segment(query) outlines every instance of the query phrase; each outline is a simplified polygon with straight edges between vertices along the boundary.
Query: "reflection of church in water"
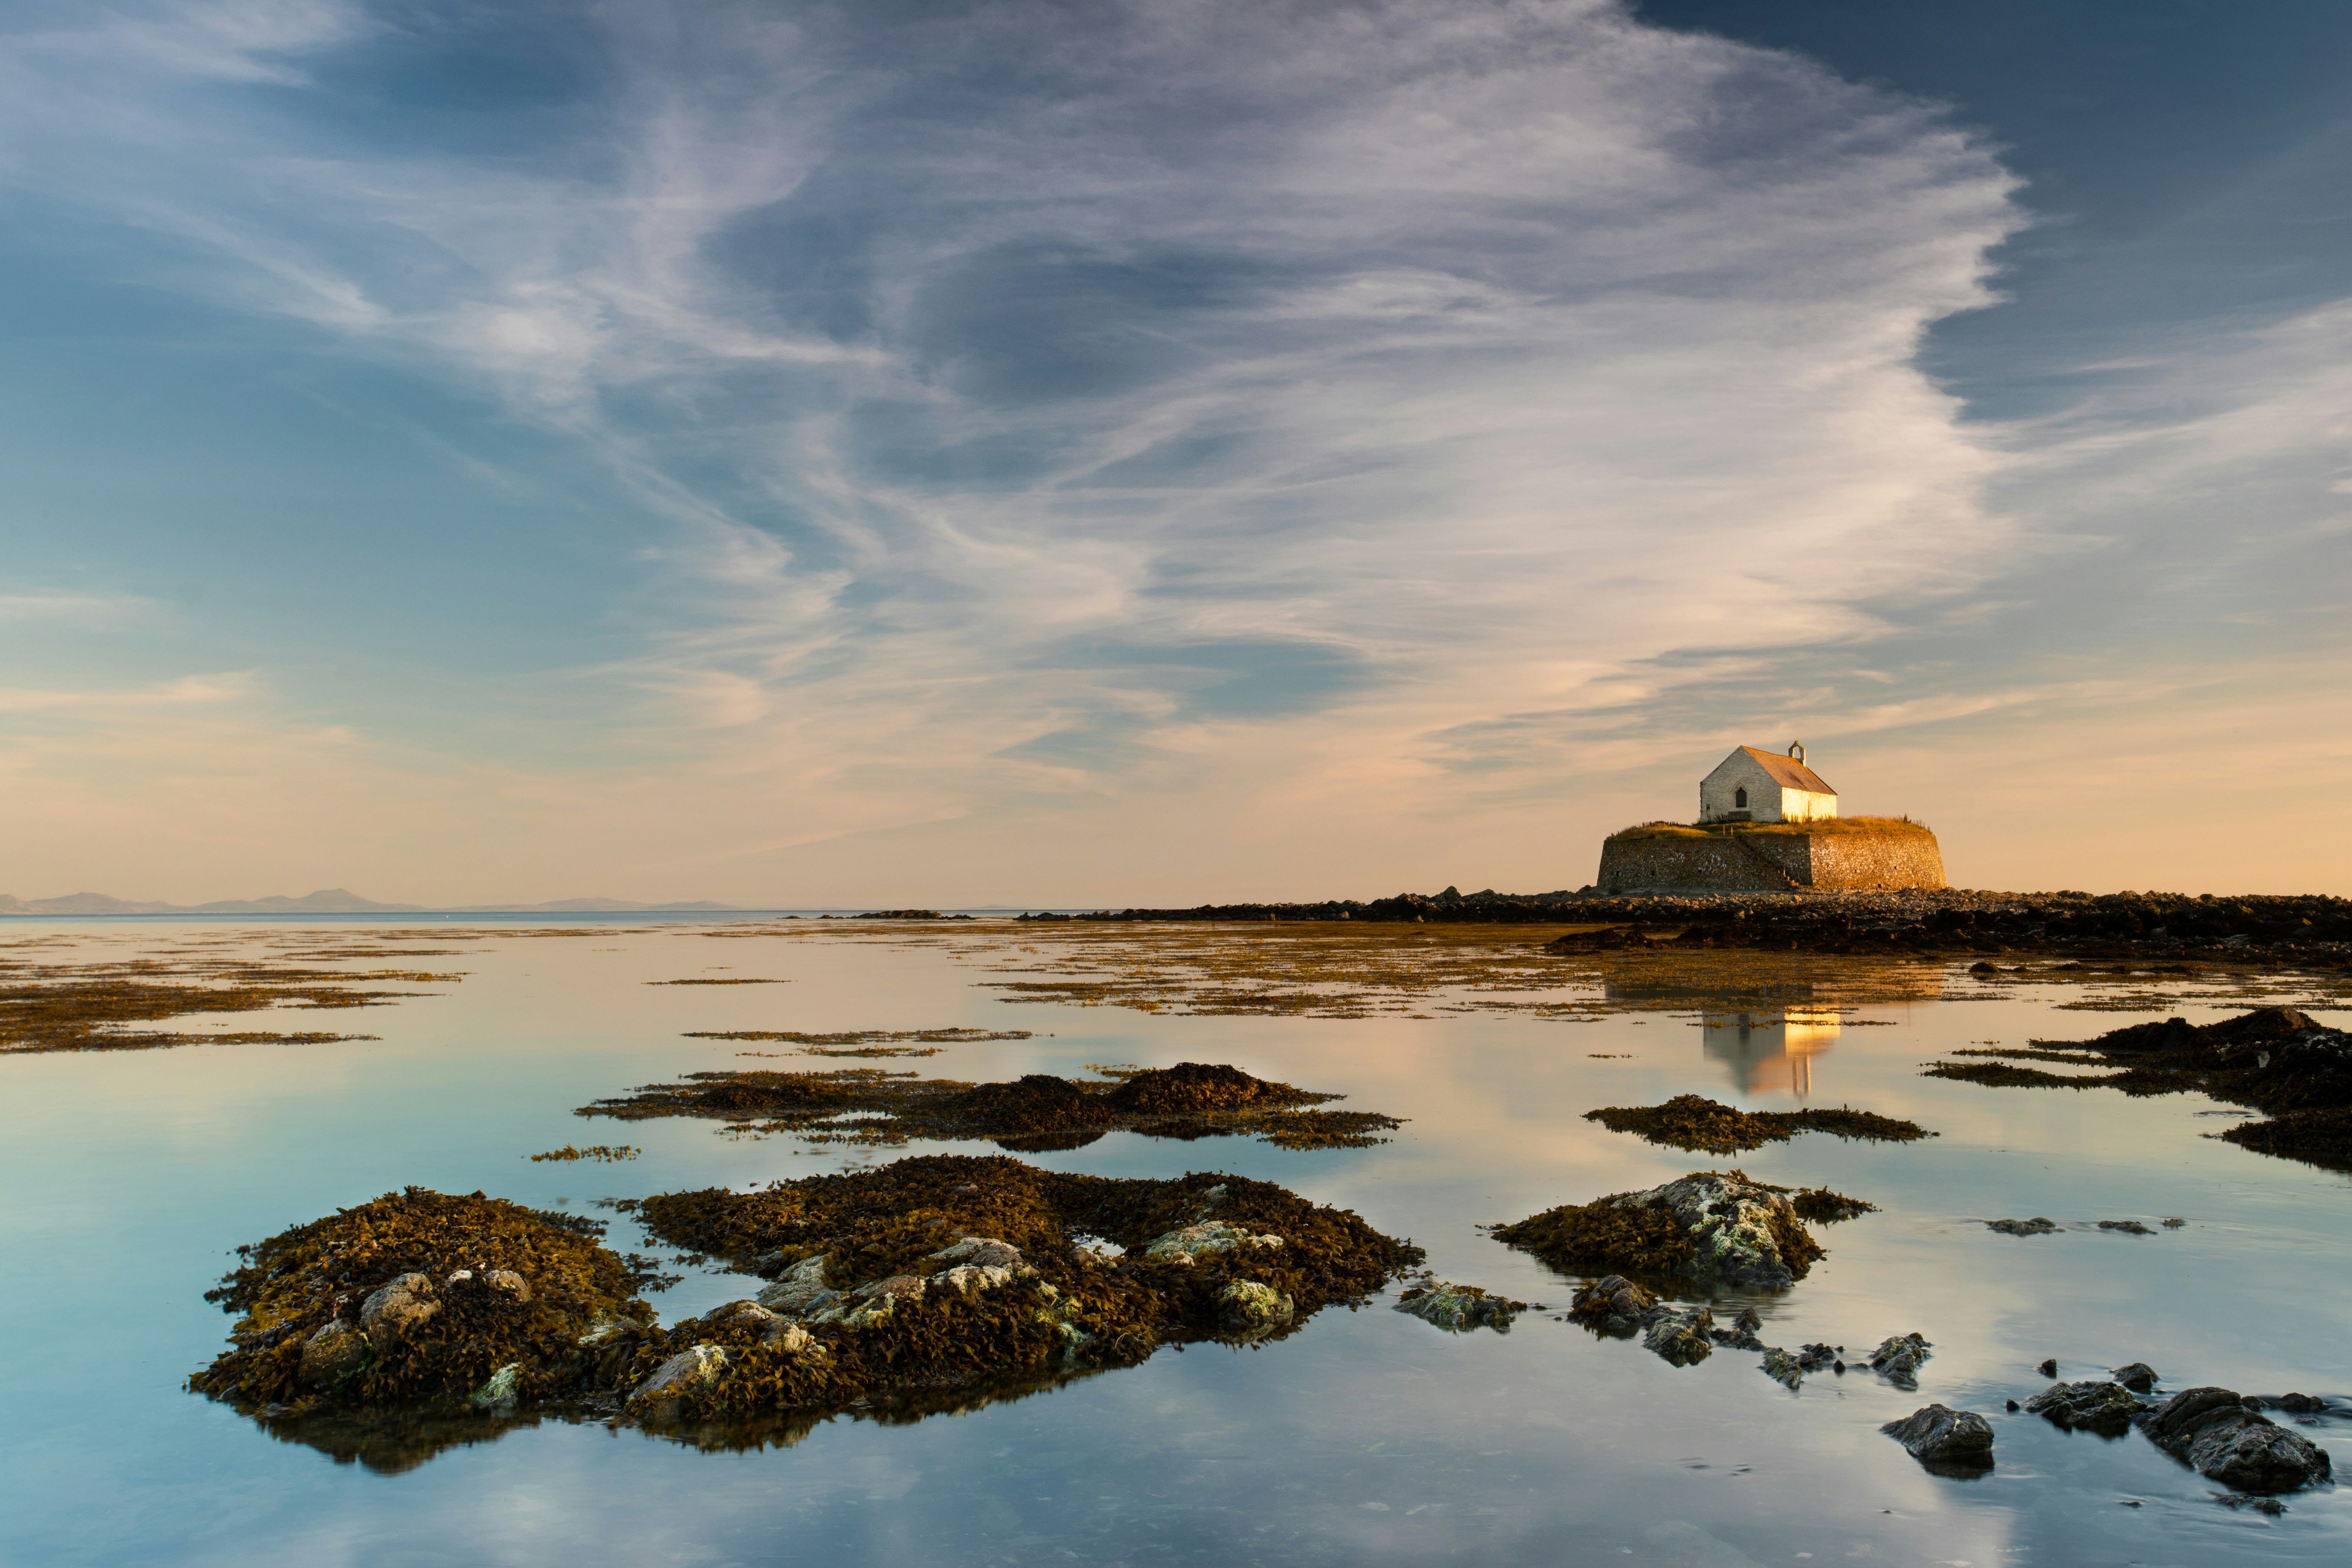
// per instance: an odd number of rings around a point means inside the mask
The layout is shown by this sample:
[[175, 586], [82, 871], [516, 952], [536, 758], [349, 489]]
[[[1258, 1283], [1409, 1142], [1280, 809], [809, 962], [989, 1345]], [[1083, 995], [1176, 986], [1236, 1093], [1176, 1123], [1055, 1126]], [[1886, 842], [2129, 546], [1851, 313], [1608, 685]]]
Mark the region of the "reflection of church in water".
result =
[[1841, 1030], [1839, 1016], [1834, 1009], [1791, 1008], [1768, 1010], [1704, 1013], [1702, 1025], [1705, 1055], [1727, 1066], [1734, 1087], [1743, 1093], [1753, 1094], [1787, 1090], [1801, 1099], [1811, 1094], [1811, 1058], [1831, 1050]]

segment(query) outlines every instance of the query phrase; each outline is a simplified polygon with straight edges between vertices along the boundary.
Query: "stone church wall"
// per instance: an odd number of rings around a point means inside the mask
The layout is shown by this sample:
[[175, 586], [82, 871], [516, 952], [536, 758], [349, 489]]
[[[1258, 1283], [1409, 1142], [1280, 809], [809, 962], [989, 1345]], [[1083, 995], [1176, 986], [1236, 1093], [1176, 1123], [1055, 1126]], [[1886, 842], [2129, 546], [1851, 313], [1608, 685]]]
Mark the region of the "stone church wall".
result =
[[1713, 892], [1829, 891], [1841, 889], [1940, 888], [1948, 885], [1937, 843], [1931, 833], [1917, 831], [1896, 833], [1845, 831], [1822, 833], [1778, 832], [1635, 835], [1605, 841], [1597, 884], [1601, 891]]

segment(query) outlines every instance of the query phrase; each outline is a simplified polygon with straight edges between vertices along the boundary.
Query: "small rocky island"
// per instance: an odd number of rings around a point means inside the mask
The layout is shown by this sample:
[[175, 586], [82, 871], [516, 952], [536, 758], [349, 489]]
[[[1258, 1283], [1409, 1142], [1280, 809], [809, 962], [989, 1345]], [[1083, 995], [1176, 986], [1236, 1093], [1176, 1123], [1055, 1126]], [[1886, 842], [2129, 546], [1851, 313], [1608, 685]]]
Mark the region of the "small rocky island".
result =
[[1604, 841], [1595, 888], [1604, 894], [1645, 892], [1690, 894], [1920, 889], [1941, 889], [1948, 885], [1937, 842], [1931, 830], [1905, 817], [1839, 817], [1836, 791], [1806, 764], [1804, 746], [1793, 742], [1783, 755], [1739, 747], [1701, 781], [1699, 819], [1693, 824], [1654, 822], [1621, 831]]

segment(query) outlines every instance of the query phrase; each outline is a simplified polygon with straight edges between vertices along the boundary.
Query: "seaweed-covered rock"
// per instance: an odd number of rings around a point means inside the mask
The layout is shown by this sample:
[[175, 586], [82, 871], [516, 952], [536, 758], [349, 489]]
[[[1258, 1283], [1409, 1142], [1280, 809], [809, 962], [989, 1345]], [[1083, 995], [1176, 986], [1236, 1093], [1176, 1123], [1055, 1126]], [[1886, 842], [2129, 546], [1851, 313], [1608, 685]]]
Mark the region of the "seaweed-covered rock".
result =
[[1688, 1365], [1707, 1358], [1714, 1347], [1711, 1331], [1714, 1325], [1711, 1311], [1700, 1306], [1679, 1311], [1664, 1310], [1654, 1314], [1643, 1332], [1643, 1345], [1674, 1365]]
[[[491, 1200], [409, 1190], [257, 1244], [215, 1298], [245, 1312], [235, 1347], [191, 1382], [273, 1424], [331, 1416], [342, 1426], [301, 1438], [418, 1462], [436, 1447], [493, 1436], [530, 1406], [559, 1403], [656, 1424], [683, 1440], [721, 1442], [746, 1423], [793, 1431], [844, 1407], [911, 1417], [1048, 1387], [1070, 1376], [1140, 1362], [1160, 1344], [1208, 1338], [1240, 1343], [1287, 1333], [1333, 1302], [1360, 1303], [1421, 1260], [1419, 1250], [1270, 1184], [1227, 1176], [1125, 1181], [1044, 1171], [1011, 1159], [939, 1156], [740, 1194], [723, 1189], [665, 1195], [634, 1205], [663, 1240], [787, 1275], [755, 1300], [736, 1300], [664, 1332], [631, 1290], [630, 1270], [594, 1240], [595, 1227]], [[395, 1422], [438, 1436], [385, 1444]]]
[[1580, 1288], [1572, 1299], [1569, 1313], [1570, 1319], [1601, 1333], [1616, 1337], [1627, 1337], [1638, 1331], [1659, 1303], [1655, 1293], [1620, 1275], [1611, 1275]]
[[1922, 1407], [1908, 1417], [1885, 1424], [1880, 1429], [1900, 1442], [1915, 1458], [1933, 1468], [1980, 1469], [1993, 1463], [1994, 1431], [1988, 1420], [1973, 1412], [1953, 1410], [1939, 1403]]
[[1483, 1326], [1507, 1333], [1516, 1313], [1528, 1309], [1528, 1303], [1492, 1294], [1481, 1288], [1444, 1282], [1405, 1290], [1395, 1308], [1450, 1332], [1466, 1332]]
[[1811, 1238], [1781, 1189], [1751, 1181], [1737, 1171], [1695, 1173], [1650, 1190], [1610, 1196], [1586, 1205], [1564, 1206], [1496, 1230], [1496, 1238], [1565, 1270], [1599, 1265], [1657, 1275], [1677, 1275], [1700, 1281], [1777, 1289], [1790, 1286], [1825, 1252]]
[[1807, 1109], [1794, 1112], [1745, 1112], [1696, 1094], [1683, 1094], [1649, 1107], [1603, 1107], [1586, 1113], [1586, 1117], [1618, 1132], [1631, 1132], [1654, 1144], [1713, 1154], [1739, 1153], [1809, 1131], [1829, 1132], [1843, 1138], [1880, 1141], [1909, 1141], [1934, 1135], [1914, 1123], [1844, 1107]]
[[2120, 1381], [2088, 1380], [2058, 1384], [2025, 1401], [2025, 1411], [2040, 1415], [2063, 1428], [2089, 1430], [2113, 1436], [2125, 1432], [2133, 1417], [2150, 1407]]
[[512, 1402], [529, 1403], [573, 1390], [614, 1346], [592, 1342], [598, 1324], [651, 1320], [625, 1263], [598, 1242], [596, 1222], [529, 1209], [480, 1196], [454, 1197], [412, 1186], [239, 1249], [244, 1261], [208, 1298], [242, 1315], [230, 1349], [190, 1379], [190, 1387], [246, 1409], [297, 1417], [330, 1406], [446, 1404], [457, 1411], [509, 1366]]
[[809, 1142], [900, 1145], [912, 1139], [988, 1139], [1022, 1152], [1081, 1147], [1114, 1129], [1181, 1140], [1223, 1134], [1255, 1136], [1286, 1148], [1368, 1146], [1401, 1124], [1383, 1113], [1313, 1108], [1344, 1096], [1260, 1079], [1230, 1065], [1185, 1062], [1170, 1069], [1110, 1069], [1110, 1081], [1077, 1081], [1032, 1073], [1010, 1082], [976, 1084], [870, 1067], [808, 1071], [755, 1070], [703, 1071], [580, 1107], [576, 1114], [629, 1119], [687, 1115], [724, 1119], [738, 1131], [793, 1134]]
[[2294, 1490], [2331, 1478], [2329, 1455], [2296, 1432], [2280, 1427], [2247, 1406], [2236, 1392], [2210, 1385], [2180, 1391], [2142, 1418], [2141, 1427], [2153, 1441], [2210, 1479], [2243, 1493], [2273, 1494]]
[[1869, 1365], [1896, 1385], [1907, 1389], [1915, 1386], [1918, 1368], [1929, 1355], [1931, 1343], [1916, 1332], [1885, 1339], [1869, 1356]]
[[1745, 1308], [1737, 1313], [1729, 1325], [1714, 1327], [1709, 1333], [1717, 1343], [1743, 1350], [1764, 1351], [1769, 1348], [1757, 1336], [1763, 1323], [1760, 1314], [1752, 1308]]
[[731, 1360], [721, 1375], [680, 1394], [679, 1406], [695, 1420], [761, 1418], [780, 1411], [838, 1408], [856, 1400], [898, 1409], [912, 1400], [929, 1408], [950, 1388], [1063, 1376], [1139, 1362], [1160, 1343], [1202, 1339], [1254, 1340], [1293, 1332], [1324, 1305], [1360, 1301], [1420, 1260], [1417, 1250], [1376, 1233], [1355, 1216], [1313, 1205], [1268, 1183], [1197, 1175], [1169, 1182], [1119, 1180], [1046, 1171], [1003, 1157], [922, 1156], [869, 1171], [782, 1182], [758, 1194], [717, 1189], [646, 1198], [639, 1209], [649, 1228], [667, 1242], [750, 1264], [822, 1255], [841, 1295], [796, 1321], [811, 1341], [793, 1346], [730, 1326], [686, 1325], [636, 1353], [640, 1366], [706, 1341], [727, 1347]]
[[1760, 1369], [1792, 1390], [1800, 1388], [1804, 1375], [1838, 1364], [1834, 1348], [1825, 1343], [1807, 1343], [1793, 1353], [1780, 1347], [1766, 1347]]

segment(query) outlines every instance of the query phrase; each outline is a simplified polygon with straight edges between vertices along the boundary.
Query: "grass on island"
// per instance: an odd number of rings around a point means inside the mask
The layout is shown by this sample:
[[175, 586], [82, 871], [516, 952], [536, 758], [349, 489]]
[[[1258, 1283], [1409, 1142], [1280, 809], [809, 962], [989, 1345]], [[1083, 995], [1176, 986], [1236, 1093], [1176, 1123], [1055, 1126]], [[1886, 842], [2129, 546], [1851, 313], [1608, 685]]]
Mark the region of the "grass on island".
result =
[[1798, 822], [1762, 821], [1690, 823], [1654, 821], [1625, 828], [1608, 836], [1612, 841], [1649, 838], [1672, 838], [1700, 839], [1750, 833], [1805, 836], [1859, 834], [1934, 837], [1927, 825], [1906, 817], [1837, 817]]

